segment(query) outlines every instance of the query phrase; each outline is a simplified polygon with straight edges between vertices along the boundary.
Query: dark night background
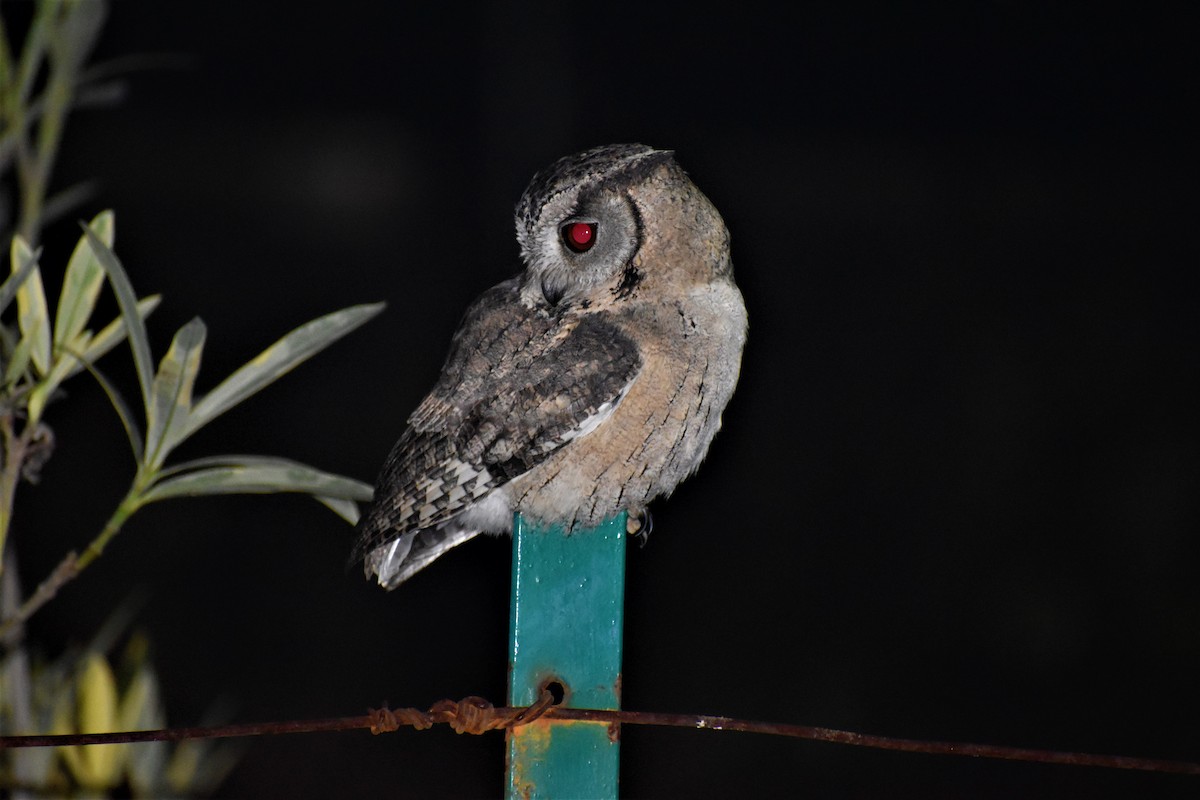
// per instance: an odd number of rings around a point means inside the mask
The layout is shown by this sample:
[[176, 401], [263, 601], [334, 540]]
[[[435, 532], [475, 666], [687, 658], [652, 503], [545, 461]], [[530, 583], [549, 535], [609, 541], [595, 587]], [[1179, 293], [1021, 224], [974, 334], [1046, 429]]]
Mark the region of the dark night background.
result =
[[[981, 4], [921, 8], [824, 4], [783, 11], [546, 3], [540, 10], [394, 4], [114, 3], [97, 58], [165, 53], [127, 76], [128, 95], [117, 109], [79, 111], [69, 122], [55, 186], [92, 178], [99, 193], [77, 217], [115, 208], [118, 251], [140, 292], [166, 296], [149, 325], [158, 354], [193, 314], [209, 323], [202, 390], [299, 323], [345, 305], [386, 299], [388, 312], [189, 441], [178, 458], [221, 452], [276, 453], [369, 481], [437, 371], [462, 312], [474, 295], [518, 270], [511, 211], [531, 174], [557, 157], [597, 144], [632, 140], [670, 149], [725, 216], [752, 325], [740, 383], [706, 465], [656, 512], [649, 546], [629, 551], [624, 682], [626, 708], [733, 715], [898, 736], [1200, 760], [1200, 625], [1195, 244], [1183, 155], [1192, 142], [1179, 117], [1197, 101], [1180, 20], [1161, 10]], [[337, 716], [477, 694], [504, 700], [509, 561], [507, 540], [474, 540], [388, 595], [345, 568], [351, 530], [308, 498], [277, 496], [173, 501], [140, 512], [97, 564], [32, 621], [30, 634], [51, 656], [91, 636], [121, 599], [137, 588], [149, 598], [135, 620], [152, 638], [172, 724], [192, 725], [222, 702], [243, 722]], [[630, 797], [1196, 797], [1199, 778], [886, 753], [772, 737], [625, 727], [621, 793]], [[503, 738], [458, 736], [446, 730], [308, 735], [252, 740], [220, 797], [498, 797], [502, 787]], [[132, 475], [122, 431], [98, 388], [80, 377], [48, 415], [59, 445], [38, 487], [22, 487], [14, 530], [27, 589], [99, 529]], [[47, 231], [43, 271], [64, 262], [79, 230], [68, 220]], [[127, 350], [105, 360], [130, 389]]]

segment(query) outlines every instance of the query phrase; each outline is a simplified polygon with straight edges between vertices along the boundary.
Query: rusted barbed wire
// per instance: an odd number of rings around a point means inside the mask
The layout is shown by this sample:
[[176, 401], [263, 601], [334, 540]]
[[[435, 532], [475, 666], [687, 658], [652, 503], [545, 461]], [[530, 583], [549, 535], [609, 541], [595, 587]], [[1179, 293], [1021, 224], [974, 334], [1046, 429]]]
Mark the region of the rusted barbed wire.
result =
[[438, 701], [426, 712], [408, 708], [394, 711], [384, 708], [372, 710], [367, 716], [375, 721], [369, 728], [375, 734], [395, 731], [402, 726], [411, 726], [418, 730], [425, 730], [437, 723], [446, 723], [457, 733], [481, 734], [493, 730], [515, 727], [529, 723], [544, 715], [553, 707], [554, 699], [550, 691], [543, 691], [535, 703], [527, 707], [495, 707], [483, 697], [469, 696], [460, 701], [444, 700]]
[[35, 747], [147, 742], [368, 729], [374, 734], [392, 732], [404, 726], [424, 731], [436, 724], [447, 724], [458, 733], [476, 734], [528, 724], [539, 718], [625, 724], [648, 725], [767, 734], [894, 751], [1181, 774], [1200, 775], [1200, 763], [957, 742], [926, 741], [858, 733], [823, 727], [746, 720], [721, 716], [613, 710], [567, 708], [555, 705], [552, 693], [544, 690], [538, 700], [528, 707], [495, 707], [484, 698], [472, 696], [459, 701], [441, 700], [425, 711], [413, 708], [375, 709], [362, 716], [299, 721], [239, 724], [111, 733], [49, 735], [0, 736], [0, 748]]

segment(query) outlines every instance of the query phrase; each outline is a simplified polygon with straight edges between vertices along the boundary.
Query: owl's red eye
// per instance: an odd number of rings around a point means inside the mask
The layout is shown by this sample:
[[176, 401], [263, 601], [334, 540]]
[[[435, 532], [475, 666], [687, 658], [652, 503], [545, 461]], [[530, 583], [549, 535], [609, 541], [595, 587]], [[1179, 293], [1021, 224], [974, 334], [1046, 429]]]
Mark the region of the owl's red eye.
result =
[[575, 252], [580, 253], [589, 250], [595, 242], [597, 227], [595, 223], [579, 222], [572, 222], [563, 226], [561, 234], [566, 245]]

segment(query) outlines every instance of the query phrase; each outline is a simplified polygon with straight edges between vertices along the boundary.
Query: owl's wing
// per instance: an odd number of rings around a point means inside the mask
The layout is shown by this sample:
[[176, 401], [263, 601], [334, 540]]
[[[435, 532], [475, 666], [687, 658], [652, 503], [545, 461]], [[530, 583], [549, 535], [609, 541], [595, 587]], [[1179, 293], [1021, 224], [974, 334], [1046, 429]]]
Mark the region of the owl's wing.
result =
[[635, 343], [614, 326], [595, 315], [570, 316], [531, 310], [520, 305], [517, 278], [489, 290], [471, 307], [454, 339], [441, 379], [409, 419], [409, 426], [386, 460], [377, 483], [375, 499], [360, 523], [355, 557], [366, 557], [366, 568], [390, 588], [446, 550], [483, 530], [502, 530], [508, 527], [507, 509], [487, 507], [486, 498], [491, 491], [540, 463], [569, 441], [593, 430], [617, 405], [643, 364]]

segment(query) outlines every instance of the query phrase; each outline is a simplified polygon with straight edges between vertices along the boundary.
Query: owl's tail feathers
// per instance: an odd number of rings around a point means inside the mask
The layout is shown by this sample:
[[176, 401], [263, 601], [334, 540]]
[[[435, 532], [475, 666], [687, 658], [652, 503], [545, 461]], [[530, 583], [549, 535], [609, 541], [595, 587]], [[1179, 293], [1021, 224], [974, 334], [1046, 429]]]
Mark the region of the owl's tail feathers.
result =
[[364, 561], [364, 571], [367, 578], [376, 577], [379, 584], [387, 590], [392, 590], [447, 551], [479, 534], [478, 530], [465, 530], [452, 525], [407, 532], [366, 554]]

